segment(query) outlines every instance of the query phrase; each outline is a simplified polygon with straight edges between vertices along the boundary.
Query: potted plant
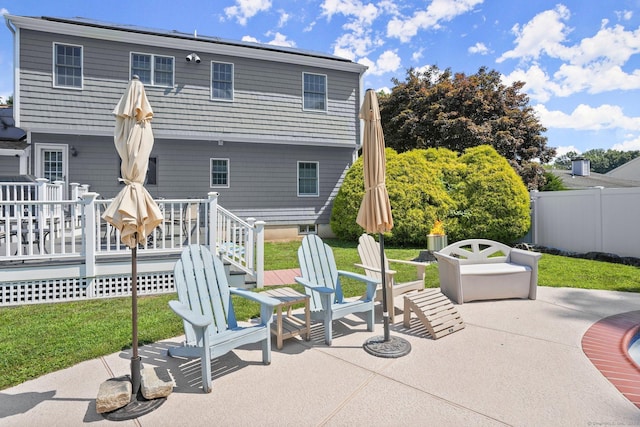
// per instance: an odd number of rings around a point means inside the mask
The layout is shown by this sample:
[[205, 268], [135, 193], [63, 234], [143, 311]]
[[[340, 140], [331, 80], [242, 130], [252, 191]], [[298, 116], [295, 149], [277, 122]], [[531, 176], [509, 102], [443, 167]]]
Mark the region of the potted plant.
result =
[[439, 219], [435, 221], [434, 225], [427, 236], [427, 249], [433, 252], [438, 251], [442, 249], [447, 246], [447, 235], [445, 234], [443, 222]]

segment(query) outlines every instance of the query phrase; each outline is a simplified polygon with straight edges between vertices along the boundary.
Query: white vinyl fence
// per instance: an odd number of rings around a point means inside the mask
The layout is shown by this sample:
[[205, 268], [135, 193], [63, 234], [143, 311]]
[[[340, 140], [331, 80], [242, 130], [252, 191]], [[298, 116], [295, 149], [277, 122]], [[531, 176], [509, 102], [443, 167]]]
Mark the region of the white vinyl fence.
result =
[[610, 253], [625, 257], [640, 257], [640, 188], [592, 188], [594, 189], [545, 192], [531, 191], [532, 213], [532, 244], [580, 253], [593, 252], [601, 252]]

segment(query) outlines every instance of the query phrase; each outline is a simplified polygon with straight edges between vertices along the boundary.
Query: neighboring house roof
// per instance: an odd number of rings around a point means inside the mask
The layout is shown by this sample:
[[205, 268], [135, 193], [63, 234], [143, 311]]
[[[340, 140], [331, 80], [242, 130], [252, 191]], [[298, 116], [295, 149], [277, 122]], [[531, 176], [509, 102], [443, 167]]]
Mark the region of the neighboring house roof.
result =
[[581, 189], [598, 187], [611, 188], [617, 188], [640, 187], [640, 180], [632, 180], [622, 179], [598, 173], [590, 172], [590, 175], [585, 176], [573, 175], [571, 170], [557, 169], [552, 169], [551, 172], [560, 178], [567, 189]]
[[13, 107], [0, 107], [0, 149], [23, 149], [28, 145], [26, 141], [26, 132], [22, 129], [15, 126], [15, 122], [13, 116]]
[[4, 175], [0, 175], [0, 182], [4, 183], [13, 182], [35, 182], [35, 178], [33, 176], [27, 175], [14, 175], [8, 176]]
[[610, 171], [605, 174], [614, 178], [632, 180], [640, 181], [640, 157], [636, 157], [636, 158], [629, 161]]

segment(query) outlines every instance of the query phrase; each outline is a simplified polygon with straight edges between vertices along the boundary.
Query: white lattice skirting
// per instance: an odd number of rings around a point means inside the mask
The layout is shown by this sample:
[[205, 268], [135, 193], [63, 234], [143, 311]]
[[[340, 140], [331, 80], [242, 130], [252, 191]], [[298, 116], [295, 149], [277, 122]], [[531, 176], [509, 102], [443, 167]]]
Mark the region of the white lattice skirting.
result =
[[[8, 282], [0, 283], [0, 306], [14, 306], [28, 304], [62, 302], [91, 299], [131, 296], [131, 276], [123, 275], [98, 277], [93, 279], [87, 278], [69, 278]], [[171, 293], [175, 292], [172, 272], [140, 273], [137, 278], [138, 290], [138, 295], [150, 295]]]

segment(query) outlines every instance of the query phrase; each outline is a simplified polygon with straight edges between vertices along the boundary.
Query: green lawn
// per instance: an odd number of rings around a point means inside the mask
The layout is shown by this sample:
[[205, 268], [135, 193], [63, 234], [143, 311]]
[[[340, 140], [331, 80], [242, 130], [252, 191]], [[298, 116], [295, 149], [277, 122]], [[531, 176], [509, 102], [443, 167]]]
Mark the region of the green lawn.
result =
[[[0, 309], [0, 390], [50, 372], [71, 366], [82, 361], [119, 351], [131, 345], [131, 299], [121, 298], [64, 303], [31, 305]], [[586, 288], [636, 292], [640, 291], [640, 269], [634, 267], [544, 254], [540, 260], [539, 286]], [[139, 320], [139, 339], [140, 345], [183, 334], [182, 323], [168, 307], [167, 302], [175, 297], [171, 295], [140, 297], [138, 306]], [[296, 268], [298, 242], [265, 243], [265, 270]], [[346, 270], [359, 271], [352, 266], [359, 261], [356, 244], [327, 239], [327, 243], [333, 248], [338, 268]], [[236, 307], [238, 318], [245, 319], [259, 315], [258, 304], [237, 300]], [[420, 249], [389, 248], [385, 249], [389, 258], [412, 259], [418, 257]], [[415, 276], [415, 268], [404, 265], [394, 265], [399, 281], [410, 280]], [[438, 287], [437, 264], [427, 267], [425, 287]], [[359, 283], [346, 281], [344, 285], [345, 296], [354, 296], [362, 292], [363, 288]]]

